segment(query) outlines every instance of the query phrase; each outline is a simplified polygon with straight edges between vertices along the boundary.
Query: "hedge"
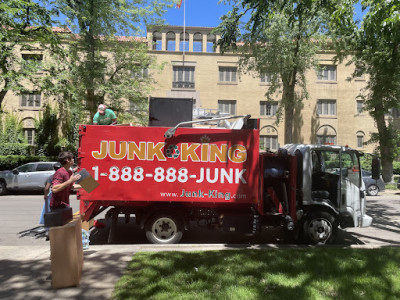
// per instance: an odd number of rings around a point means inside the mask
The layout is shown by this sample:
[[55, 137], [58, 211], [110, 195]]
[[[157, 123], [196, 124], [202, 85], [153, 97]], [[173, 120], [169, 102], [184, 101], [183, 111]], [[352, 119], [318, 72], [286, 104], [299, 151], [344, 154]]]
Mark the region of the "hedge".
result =
[[31, 155], [34, 151], [34, 146], [30, 145], [31, 144], [13, 143], [3, 143], [0, 147], [0, 155], [6, 156], [11, 155], [20, 155], [27, 156]]
[[32, 155], [24, 156], [20, 155], [0, 155], [0, 170], [11, 170], [23, 164], [31, 162], [44, 161], [57, 161], [57, 158], [55, 157], [34, 156]]

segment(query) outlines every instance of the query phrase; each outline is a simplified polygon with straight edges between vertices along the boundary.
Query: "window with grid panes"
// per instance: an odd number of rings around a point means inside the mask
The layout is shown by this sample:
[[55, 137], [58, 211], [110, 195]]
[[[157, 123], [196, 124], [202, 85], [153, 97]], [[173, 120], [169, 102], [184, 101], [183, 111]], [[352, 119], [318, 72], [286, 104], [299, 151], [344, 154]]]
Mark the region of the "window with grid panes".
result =
[[22, 54], [23, 63], [23, 67], [34, 67], [36, 71], [41, 71], [42, 69], [43, 54]]
[[275, 135], [260, 135], [260, 149], [267, 150], [267, 149], [272, 150], [277, 150], [278, 148], [278, 137]]
[[26, 137], [28, 144], [33, 145], [34, 143], [34, 139], [35, 129], [27, 128], [29, 129], [24, 129], [23, 132], [24, 132], [24, 136]]
[[262, 101], [260, 101], [260, 116], [275, 116], [277, 111], [278, 106], [278, 102]]
[[356, 103], [357, 114], [361, 114], [363, 110], [364, 101], [362, 100], [357, 100]]
[[219, 112], [223, 114], [236, 115], [236, 100], [218, 100], [218, 108]]
[[219, 67], [219, 81], [222, 82], [235, 82], [237, 81], [236, 77], [237, 73], [237, 68], [235, 67]]
[[41, 94], [39, 93], [25, 93], [21, 95], [21, 99], [20, 106], [23, 107], [40, 108], [41, 106]]
[[188, 88], [192, 89], [195, 88], [194, 75], [195, 68], [193, 67], [174, 66], [173, 69], [173, 88]]
[[357, 147], [359, 148], [363, 148], [364, 144], [364, 136], [362, 135], [357, 135]]
[[323, 116], [335, 116], [336, 114], [336, 100], [318, 100], [317, 105], [317, 109], [318, 115]]
[[337, 76], [336, 71], [337, 73], [337, 67], [334, 65], [321, 65], [319, 71], [318, 69], [317, 76], [318, 80], [335, 81], [336, 81]]

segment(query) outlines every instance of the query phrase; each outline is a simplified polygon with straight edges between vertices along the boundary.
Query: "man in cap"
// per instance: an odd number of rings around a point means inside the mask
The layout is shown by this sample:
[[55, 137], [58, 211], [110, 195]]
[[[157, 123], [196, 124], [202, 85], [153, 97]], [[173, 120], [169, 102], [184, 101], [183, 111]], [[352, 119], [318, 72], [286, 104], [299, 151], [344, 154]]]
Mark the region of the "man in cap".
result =
[[104, 104], [100, 104], [98, 107], [98, 110], [96, 114], [94, 115], [93, 122], [94, 125], [115, 125], [117, 122], [117, 118], [115, 114], [111, 109], [107, 109], [105, 105]]

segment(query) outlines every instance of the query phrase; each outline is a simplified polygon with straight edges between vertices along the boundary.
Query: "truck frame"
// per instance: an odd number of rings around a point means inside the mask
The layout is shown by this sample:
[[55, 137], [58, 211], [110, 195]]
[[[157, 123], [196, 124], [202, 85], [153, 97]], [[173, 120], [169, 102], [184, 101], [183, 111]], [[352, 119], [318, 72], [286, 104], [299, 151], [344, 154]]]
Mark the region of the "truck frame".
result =
[[[273, 226], [282, 226], [294, 234], [296, 238], [312, 244], [333, 242], [337, 234], [338, 228], [370, 226], [372, 219], [365, 211], [365, 187], [361, 177], [360, 153], [348, 147], [321, 145], [303, 145], [297, 144], [285, 145], [276, 152], [259, 152], [259, 129], [182, 128], [118, 126], [79, 125], [80, 142], [78, 156], [79, 167], [86, 169], [100, 185], [91, 192], [78, 191], [81, 213], [87, 221], [106, 210], [111, 219], [111, 223], [108, 241], [113, 242], [117, 228], [118, 215], [123, 214], [129, 219], [130, 215], [135, 215], [136, 224], [143, 228], [149, 243], [167, 244], [178, 243], [192, 220], [207, 225], [209, 229], [256, 234]], [[247, 116], [231, 128], [242, 128], [246, 124]]]

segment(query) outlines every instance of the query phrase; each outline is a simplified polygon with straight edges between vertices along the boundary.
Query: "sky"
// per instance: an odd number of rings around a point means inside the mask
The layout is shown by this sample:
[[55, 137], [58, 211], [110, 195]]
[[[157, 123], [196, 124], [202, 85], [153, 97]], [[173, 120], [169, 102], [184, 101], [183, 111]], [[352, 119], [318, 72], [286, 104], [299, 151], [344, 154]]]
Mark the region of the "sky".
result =
[[231, 10], [231, 6], [220, 4], [218, 4], [218, 0], [182, 0], [182, 4], [180, 8], [174, 7], [169, 9], [164, 16], [167, 24], [170, 25], [183, 26], [184, 8], [185, 4], [185, 12], [186, 26], [213, 27], [217, 26], [220, 22], [220, 17], [222, 16]]
[[[184, 4], [185, 6], [185, 14], [186, 26], [212, 27], [216, 27], [220, 22], [220, 17], [222, 16], [231, 10], [231, 6], [228, 5], [218, 4], [218, 0], [182, 0], [182, 4], [180, 8], [174, 7], [169, 9], [164, 16], [165, 21], [166, 19], [166, 24], [170, 25], [183, 26], [184, 12]], [[361, 18], [363, 13], [362, 13], [360, 3], [356, 7], [356, 17]]]

